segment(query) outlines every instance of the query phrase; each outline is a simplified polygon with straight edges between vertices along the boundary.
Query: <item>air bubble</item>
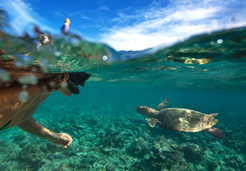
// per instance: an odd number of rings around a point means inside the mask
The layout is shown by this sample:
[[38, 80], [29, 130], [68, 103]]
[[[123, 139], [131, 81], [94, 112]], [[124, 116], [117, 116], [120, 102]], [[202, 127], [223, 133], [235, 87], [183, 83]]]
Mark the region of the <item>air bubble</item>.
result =
[[62, 88], [66, 88], [68, 85], [67, 81], [66, 83], [65, 81], [61, 86]]
[[36, 68], [32, 68], [31, 71], [33, 72], [37, 72], [37, 69]]
[[16, 61], [15, 59], [14, 63], [17, 68], [18, 68], [22, 67], [22, 63], [20, 61]]
[[45, 59], [40, 63], [39, 64], [44, 72], [45, 71], [47, 70], [49, 64], [47, 59]]
[[109, 58], [105, 55], [101, 57], [103, 58], [102, 59], [105, 61]]
[[37, 80], [36, 76], [32, 75], [27, 75], [29, 76], [23, 76], [18, 78], [18, 82], [22, 84], [27, 84], [36, 85], [38, 82], [38, 78]]
[[218, 44], [222, 44], [223, 43], [223, 39], [218, 39], [217, 42]]
[[79, 46], [80, 42], [78, 39], [74, 38], [72, 38], [71, 41], [72, 44], [76, 46]]
[[0, 69], [0, 81], [4, 82], [8, 82], [10, 80], [10, 76], [8, 72], [2, 69]]
[[216, 44], [214, 43], [216, 42], [212, 41], [211, 40], [210, 45], [214, 46]]
[[61, 56], [62, 54], [62, 52], [56, 51], [55, 54], [55, 56]]
[[29, 96], [28, 92], [25, 90], [24, 90], [20, 92], [18, 96], [18, 97], [21, 102], [26, 102], [28, 100]]
[[25, 89], [29, 86], [26, 85], [22, 85], [22, 89]]
[[53, 82], [51, 82], [48, 84], [52, 87], [55, 86], [55, 82], [51, 81]]

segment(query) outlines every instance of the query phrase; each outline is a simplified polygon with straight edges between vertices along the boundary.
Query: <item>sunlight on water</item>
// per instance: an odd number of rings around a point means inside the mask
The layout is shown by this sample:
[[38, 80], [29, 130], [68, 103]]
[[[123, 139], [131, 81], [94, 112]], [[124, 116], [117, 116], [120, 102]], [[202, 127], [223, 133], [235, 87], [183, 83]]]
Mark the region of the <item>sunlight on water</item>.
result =
[[[245, 85], [245, 73], [240, 71], [245, 70], [245, 42], [246, 44], [245, 35], [246, 33], [245, 28], [240, 28], [236, 29], [222, 31], [207, 35], [202, 35], [193, 37], [185, 41], [172, 46], [153, 51], [151, 48], [143, 51], [116, 51], [106, 45], [80, 40], [73, 37], [58, 37], [52, 38], [53, 42], [48, 45], [43, 45], [37, 48], [41, 40], [38, 38], [21, 38], [8, 35], [2, 31], [1, 55], [1, 59], [14, 59], [17, 67], [26, 66], [33, 64], [40, 65], [44, 72], [66, 72], [85, 71], [93, 73], [94, 77], [91, 78], [91, 81], [104, 81], [109, 82], [122, 81], [143, 83], [151, 77], [154, 85], [165, 85], [189, 87], [199, 80], [203, 85], [198, 83], [195, 87], [210, 87], [221, 86], [225, 87]], [[6, 75], [1, 71], [1, 77], [5, 79]], [[175, 78], [176, 82], [170, 81]], [[74, 43], [74, 39], [76, 39], [76, 43]], [[209, 84], [204, 84], [205, 81]]]
[[[72, 72], [85, 71], [94, 74], [90, 81], [117, 82], [136, 82], [145, 85], [151, 77], [152, 85], [158, 86], [167, 85], [167, 86], [188, 87], [192, 86], [197, 87], [209, 87], [213, 88], [222, 86], [226, 88], [234, 87], [245, 88], [245, 72], [245, 59], [246, 29], [245, 27], [228, 30], [224, 30], [214, 33], [195, 36], [189, 39], [169, 47], [147, 49], [142, 51], [117, 51], [106, 45], [83, 40], [77, 35], [54, 36], [43, 32], [35, 25], [34, 30], [37, 36], [33, 37], [28, 36], [24, 37], [17, 37], [6, 33], [2, 31], [0, 33], [1, 40], [0, 47], [1, 59], [14, 59], [16, 67], [27, 66], [33, 64], [41, 66], [43, 72]], [[7, 19], [4, 20], [4, 13], [2, 13], [1, 27], [7, 25]], [[1, 79], [7, 79], [7, 75], [4, 71], [0, 71]]]

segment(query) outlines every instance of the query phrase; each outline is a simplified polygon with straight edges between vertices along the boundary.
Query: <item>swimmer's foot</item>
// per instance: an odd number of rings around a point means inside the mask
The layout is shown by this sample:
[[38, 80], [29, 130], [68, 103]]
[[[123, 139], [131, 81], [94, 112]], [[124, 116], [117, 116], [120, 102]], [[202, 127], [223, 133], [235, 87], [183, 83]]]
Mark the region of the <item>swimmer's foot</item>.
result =
[[55, 144], [58, 144], [63, 145], [63, 148], [68, 148], [71, 144], [73, 140], [68, 134], [64, 133], [54, 133], [51, 140], [50, 138], [49, 141]]

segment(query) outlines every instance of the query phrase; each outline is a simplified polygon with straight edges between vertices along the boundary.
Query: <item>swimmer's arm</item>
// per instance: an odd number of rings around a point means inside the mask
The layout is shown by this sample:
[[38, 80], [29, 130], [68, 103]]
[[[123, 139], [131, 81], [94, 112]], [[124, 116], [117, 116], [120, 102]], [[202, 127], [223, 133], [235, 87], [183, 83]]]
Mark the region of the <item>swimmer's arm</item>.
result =
[[25, 121], [17, 125], [19, 128], [26, 132], [41, 138], [46, 139], [53, 143], [63, 145], [64, 148], [68, 148], [71, 144], [73, 140], [68, 134], [64, 133], [54, 133], [49, 130], [41, 125], [37, 122], [31, 117]]
[[48, 140], [52, 139], [52, 135], [55, 134], [49, 130], [41, 125], [37, 122], [35, 120], [32, 116], [31, 118], [30, 118], [23, 122], [17, 125], [19, 128], [26, 132], [39, 137], [44, 139], [48, 139]]

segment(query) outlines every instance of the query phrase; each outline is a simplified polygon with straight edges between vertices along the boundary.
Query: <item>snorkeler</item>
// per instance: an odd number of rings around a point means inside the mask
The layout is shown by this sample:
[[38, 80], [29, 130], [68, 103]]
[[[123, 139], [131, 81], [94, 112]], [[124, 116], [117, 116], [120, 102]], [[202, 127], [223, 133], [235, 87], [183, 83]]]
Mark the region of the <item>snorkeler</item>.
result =
[[[41, 50], [41, 46], [42, 47], [45, 45], [52, 45], [54, 41], [54, 39], [51, 35], [47, 33], [43, 33], [38, 26], [35, 26], [34, 28], [34, 32], [35, 32], [39, 40], [39, 41], [37, 45], [37, 49], [40, 50]], [[69, 28], [71, 22], [70, 22], [69, 18], [66, 18], [64, 23], [61, 29], [62, 34], [65, 35], [66, 35], [77, 38], [77, 39], [81, 40], [81, 37], [79, 35], [71, 33], [72, 32], [68, 32]]]
[[[29, 34], [25, 32], [24, 35], [19, 39], [26, 40], [32, 40], [30, 41], [38, 40], [37, 47], [38, 50], [40, 50], [44, 48], [44, 47], [48, 45], [49, 46], [54, 44], [54, 36], [53, 38], [50, 34], [42, 32], [40, 28], [38, 26], [34, 26], [33, 31], [36, 35], [35, 39], [34, 37], [33, 39]], [[69, 28], [71, 22], [70, 22], [69, 18], [66, 18], [64, 23], [61, 29], [61, 33], [64, 35], [66, 35], [77, 38], [79, 40], [81, 40], [81, 37], [77, 34], [73, 34], [75, 33], [68, 32]]]
[[70, 22], [69, 18], [66, 18], [64, 23], [61, 29], [62, 33], [65, 34], [68, 32], [70, 24]]
[[73, 34], [75, 33], [68, 32], [69, 28], [71, 22], [70, 22], [69, 18], [66, 18], [64, 23], [61, 29], [62, 34], [72, 36], [70, 37], [74, 37], [80, 40], [81, 40], [81, 37], [77, 34]]
[[0, 60], [0, 70], [9, 74], [5, 74], [5, 79], [0, 79], [0, 131], [17, 126], [21, 129], [26, 132], [34, 135], [41, 138], [46, 139], [53, 143], [63, 145], [64, 149], [70, 146], [73, 140], [68, 134], [64, 133], [55, 133], [44, 127], [34, 120], [32, 116], [38, 107], [43, 101], [47, 99], [50, 94], [58, 90], [64, 95], [69, 97], [73, 94], [80, 94], [79, 85], [84, 86], [86, 81], [91, 75], [84, 72], [70, 73], [43, 73], [39, 65], [31, 65], [26, 68], [19, 68], [15, 66], [13, 60]]

